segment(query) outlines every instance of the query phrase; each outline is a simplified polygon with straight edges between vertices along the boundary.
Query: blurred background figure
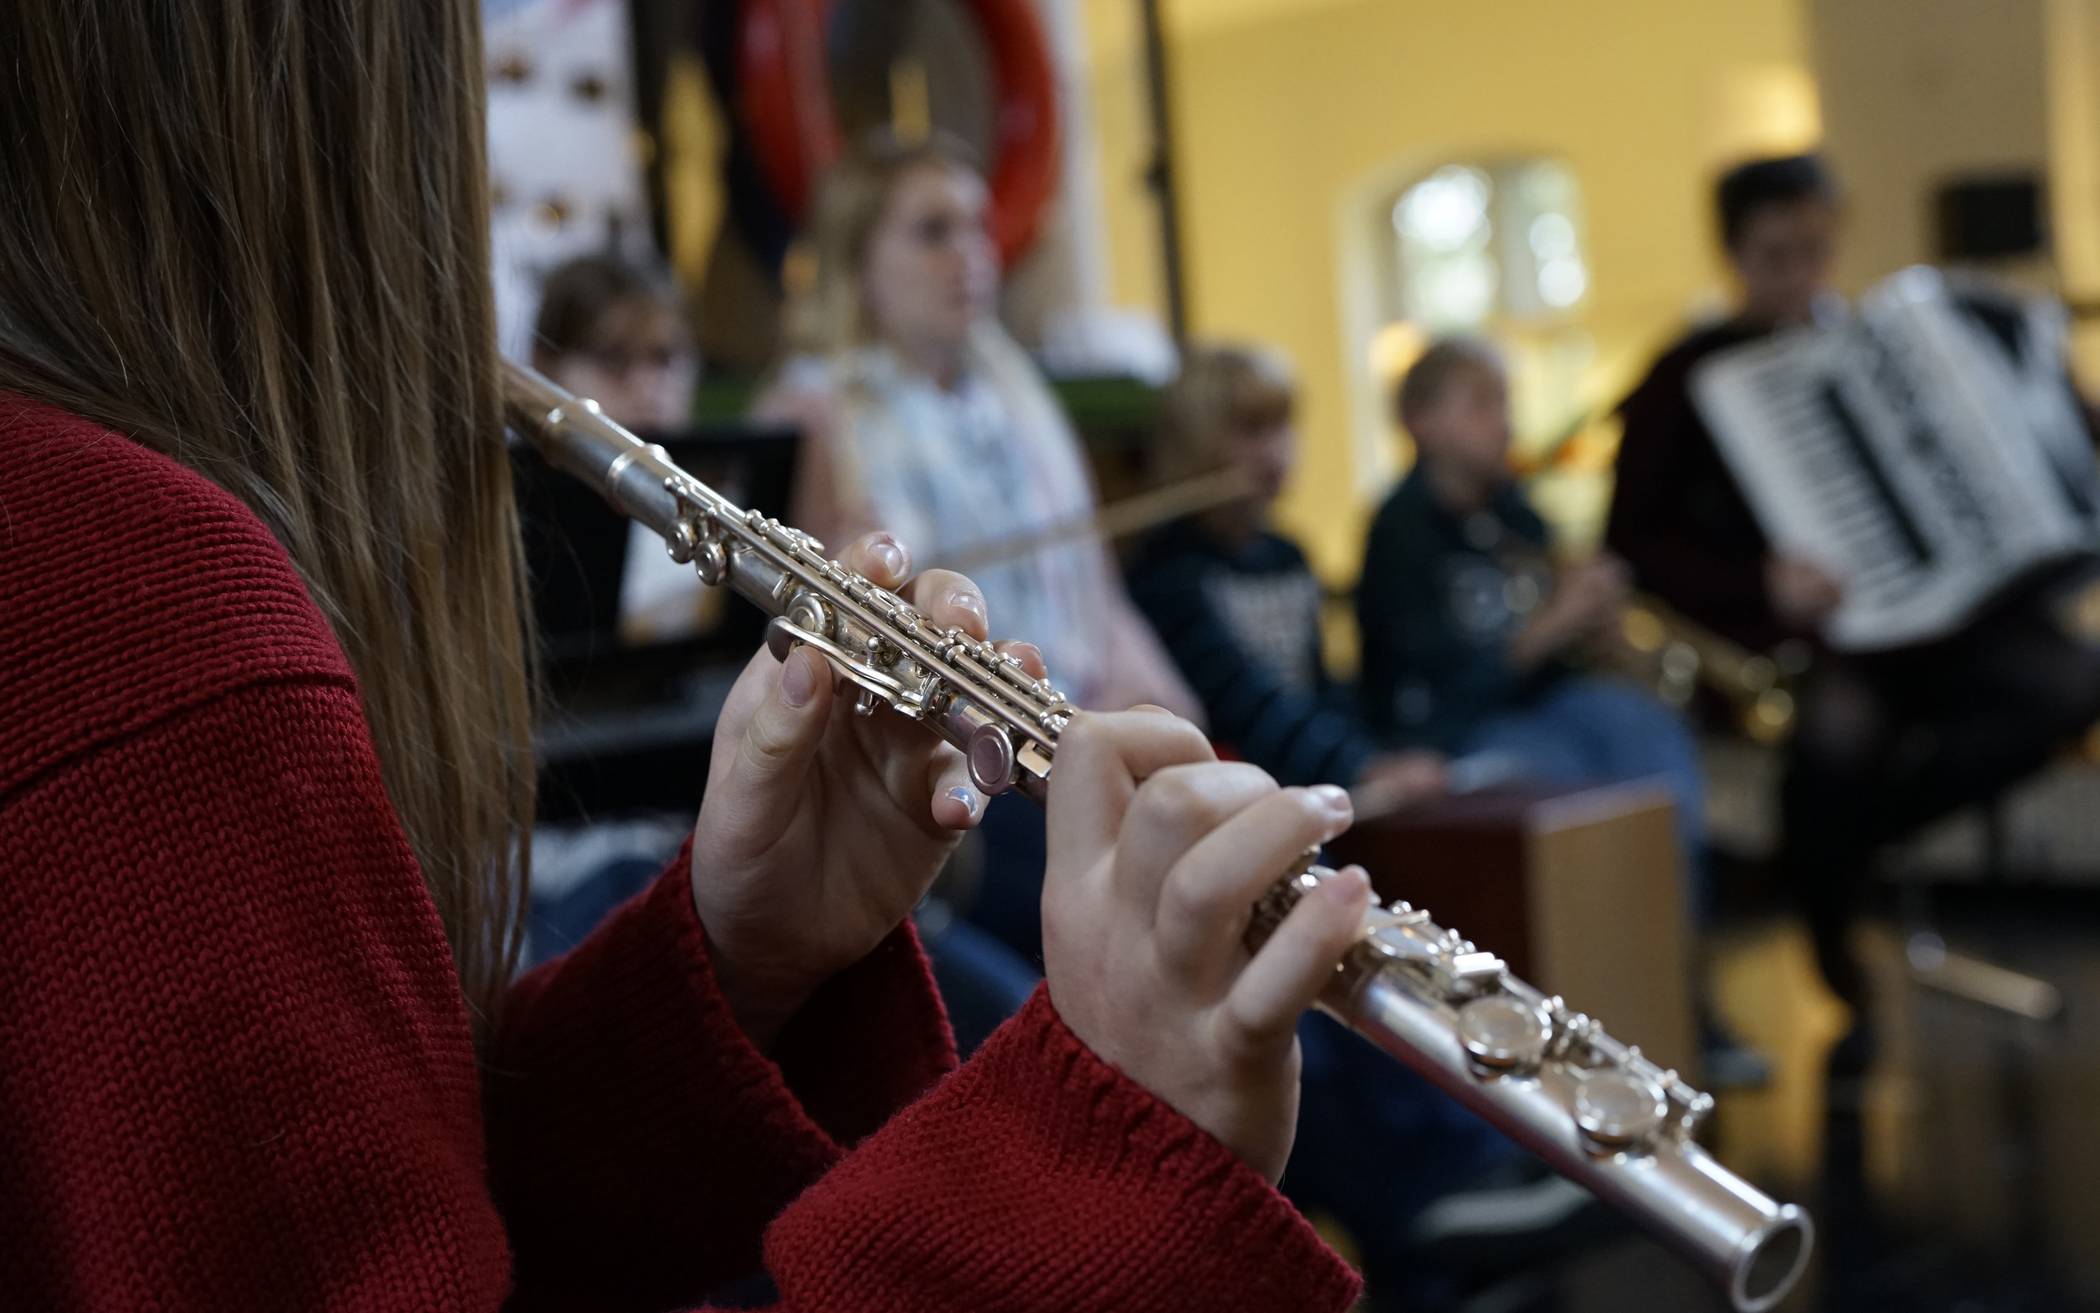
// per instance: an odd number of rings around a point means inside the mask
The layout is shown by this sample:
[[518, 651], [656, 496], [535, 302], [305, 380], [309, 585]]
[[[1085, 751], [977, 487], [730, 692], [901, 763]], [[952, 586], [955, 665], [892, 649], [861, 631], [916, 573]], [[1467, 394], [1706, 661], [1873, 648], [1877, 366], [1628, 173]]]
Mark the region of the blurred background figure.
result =
[[1508, 379], [1501, 355], [1480, 339], [1450, 338], [1435, 342], [1413, 365], [1396, 391], [1395, 410], [1417, 448], [1416, 466], [1381, 506], [1368, 537], [1356, 600], [1363, 655], [1362, 703], [1367, 716], [1387, 734], [1456, 753], [1501, 755], [1536, 779], [1563, 781], [1663, 780], [1676, 803], [1683, 853], [1695, 863], [1703, 847], [1703, 786], [1696, 749], [1684, 724], [1649, 692], [1610, 675], [1628, 591], [1625, 567], [1605, 554], [1559, 563], [1546, 525], [1511, 476]]
[[[690, 425], [698, 365], [681, 299], [667, 277], [608, 253], [569, 257], [546, 274], [533, 324], [530, 364], [564, 387], [597, 401], [611, 419], [656, 441], [680, 434]], [[608, 912], [644, 888], [682, 841], [690, 818], [676, 812], [657, 812], [630, 798], [613, 818], [597, 807], [588, 824], [542, 823], [534, 831], [535, 880], [531, 895], [530, 950], [537, 959], [552, 956], [580, 942]], [[691, 568], [670, 560], [659, 536], [639, 525], [618, 527], [625, 544], [609, 577], [555, 575], [570, 587], [618, 589], [616, 631], [602, 636], [607, 647], [639, 648], [690, 638], [721, 610], [721, 597], [700, 585]], [[633, 682], [609, 651], [588, 654], [600, 683]], [[527, 535], [548, 533], [547, 527], [528, 521]], [[538, 594], [544, 597], [551, 580], [541, 580]], [[543, 621], [542, 632], [559, 633]]]
[[[1524, 779], [1553, 785], [1653, 780], [1669, 792], [1695, 921], [1711, 920], [1703, 774], [1692, 732], [1676, 711], [1614, 670], [1626, 666], [1621, 617], [1629, 601], [1625, 566], [1605, 553], [1564, 563], [1556, 559], [1549, 530], [1511, 476], [1508, 382], [1500, 353], [1480, 340], [1455, 336], [1433, 343], [1407, 373], [1396, 392], [1395, 410], [1417, 448], [1416, 466], [1380, 508], [1367, 541], [1356, 601], [1363, 651], [1364, 713], [1390, 735], [1472, 757], [1498, 758]], [[1700, 1041], [1706, 1081], [1721, 1086], [1758, 1085], [1768, 1076], [1764, 1061], [1723, 1030], [1701, 987]]]
[[[793, 521], [832, 542], [884, 527], [912, 545], [918, 567], [953, 564], [1002, 542], [1088, 518], [1095, 506], [1090, 475], [1070, 425], [1033, 366], [995, 317], [999, 273], [984, 182], [957, 146], [934, 137], [908, 144], [878, 133], [823, 178], [809, 240], [815, 254], [811, 283], [788, 312], [796, 347], [754, 409], [759, 418], [794, 421], [807, 437]], [[1202, 709], [1129, 599], [1105, 544], [1084, 536], [1007, 559], [970, 561], [968, 566], [1005, 633], [1037, 645], [1057, 687], [1078, 706], [1121, 708], [1149, 702], [1201, 721]], [[1016, 797], [991, 800], [981, 832], [982, 874], [967, 915], [1027, 960], [1039, 956], [1043, 820], [1040, 809]]]
[[597, 400], [609, 417], [638, 433], [654, 434], [681, 428], [691, 420], [698, 363], [679, 296], [664, 274], [650, 273], [609, 254], [575, 258], [556, 267], [545, 279], [533, 334], [532, 366], [566, 388]]
[[[589, 255], [560, 264], [546, 279], [534, 327], [531, 364], [570, 391], [597, 400], [609, 417], [636, 432], [655, 438], [683, 431], [691, 422], [699, 366], [681, 300], [667, 279], [610, 255]], [[688, 568], [670, 560], [657, 536], [637, 525], [629, 532], [629, 549], [621, 577], [621, 633], [630, 642], [683, 638], [696, 630], [716, 605]]]
[[1162, 402], [1156, 470], [1162, 482], [1184, 481], [1221, 470], [1237, 471], [1245, 482], [1245, 496], [1154, 531], [1139, 547], [1129, 571], [1131, 593], [1200, 699], [1214, 739], [1289, 784], [1340, 783], [1390, 809], [1443, 792], [1443, 756], [1432, 750], [1395, 751], [1384, 745], [1359, 715], [1352, 691], [1334, 681], [1325, 659], [1322, 620], [1325, 589], [1296, 543], [1273, 528], [1272, 515], [1297, 460], [1296, 385], [1288, 366], [1277, 353], [1251, 345], [1194, 345]]
[[1723, 175], [1714, 190], [1718, 234], [1736, 284], [1736, 304], [1726, 319], [1694, 329], [1666, 352], [1619, 408], [1625, 422], [1606, 540], [1630, 565], [1639, 584], [1682, 613], [1756, 652], [1807, 644], [1814, 660], [1795, 692], [1796, 716], [1780, 797], [1782, 840], [1777, 866], [1807, 913], [1823, 978], [1855, 1010], [1866, 1003], [1866, 981], [1850, 939], [1878, 849], [1960, 808], [1987, 801], [2042, 766], [2100, 717], [2100, 649], [2063, 627], [2057, 611], [2067, 585], [2091, 579], [2091, 556], [2025, 574], [1951, 635], [1930, 642], [1845, 652], [1822, 641], [1822, 630], [1845, 598], [1844, 567], [1773, 547], [1694, 400], [1691, 382], [1702, 362], [1779, 332], [1843, 320], [1848, 309], [1831, 284], [1843, 215], [1836, 181], [1818, 155], [1798, 155], [1745, 162]]
[[[913, 544], [922, 566], [943, 564], [973, 549], [1087, 517], [1094, 505], [1090, 476], [1071, 428], [1034, 368], [995, 319], [999, 264], [987, 223], [988, 190], [959, 149], [934, 138], [914, 145], [876, 136], [825, 179], [814, 222], [814, 284], [792, 314], [800, 349], [785, 362], [757, 413], [800, 421], [812, 443], [797, 521], [827, 540], [843, 540], [880, 526]], [[1039, 645], [1056, 684], [1079, 705], [1114, 709], [1148, 702], [1200, 719], [1201, 709], [1131, 604], [1110, 558], [1100, 543], [1084, 539], [976, 569], [975, 577], [1008, 630]]]

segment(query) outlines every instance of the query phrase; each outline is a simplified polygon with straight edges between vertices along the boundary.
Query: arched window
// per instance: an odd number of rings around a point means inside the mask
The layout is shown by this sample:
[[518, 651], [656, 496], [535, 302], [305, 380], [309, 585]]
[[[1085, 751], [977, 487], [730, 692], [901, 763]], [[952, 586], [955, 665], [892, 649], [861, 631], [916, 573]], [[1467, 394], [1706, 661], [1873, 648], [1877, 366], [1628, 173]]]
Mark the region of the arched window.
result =
[[[1516, 463], [1535, 472], [1553, 464], [1571, 436], [1592, 428], [1581, 391], [1596, 362], [1586, 317], [1591, 281], [1578, 182], [1567, 164], [1551, 157], [1519, 155], [1453, 159], [1368, 180], [1352, 199], [1356, 256], [1345, 255], [1345, 267], [1365, 282], [1344, 288], [1344, 320], [1356, 352], [1352, 366], [1360, 477], [1367, 492], [1382, 487], [1404, 458], [1405, 443], [1395, 443], [1389, 399], [1398, 380], [1433, 337], [1465, 332], [1491, 337], [1508, 352]], [[1532, 488], [1557, 503], [1570, 496], [1596, 502], [1603, 483], [1590, 477], [1582, 488]]]
[[1564, 320], [1581, 305], [1589, 286], [1577, 185], [1566, 165], [1552, 159], [1520, 159], [1495, 162], [1451, 162], [1400, 188], [1384, 209], [1390, 232], [1388, 319], [1409, 322], [1429, 334], [1483, 330], [1501, 323], [1542, 325]]

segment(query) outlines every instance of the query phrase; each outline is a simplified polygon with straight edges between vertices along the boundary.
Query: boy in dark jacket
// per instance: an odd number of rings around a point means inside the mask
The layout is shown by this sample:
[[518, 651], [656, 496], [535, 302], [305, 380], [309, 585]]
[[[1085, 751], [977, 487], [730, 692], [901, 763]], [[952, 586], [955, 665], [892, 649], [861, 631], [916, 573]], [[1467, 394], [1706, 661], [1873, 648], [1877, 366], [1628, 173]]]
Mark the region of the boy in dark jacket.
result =
[[[1670, 793], [1696, 914], [1704, 914], [1704, 786], [1695, 740], [1679, 716], [1644, 688], [1597, 671], [1620, 642], [1629, 583], [1624, 565], [1605, 554], [1556, 565], [1549, 530], [1511, 478], [1507, 379], [1499, 353], [1476, 339], [1450, 338], [1430, 346], [1398, 389], [1398, 417], [1417, 443], [1417, 464], [1379, 510], [1370, 533], [1357, 599], [1363, 647], [1363, 695], [1365, 716], [1387, 733], [1471, 758], [1500, 757], [1520, 774], [1543, 782], [1576, 783], [1655, 779]], [[1708, 1078], [1715, 1084], [1759, 1084], [1766, 1074], [1763, 1060], [1727, 1037], [1702, 1003], [1702, 1039]]]
[[1486, 343], [1457, 337], [1434, 344], [1409, 372], [1398, 392], [1400, 417], [1419, 448], [1417, 464], [1380, 509], [1370, 533], [1357, 599], [1363, 646], [1363, 695], [1365, 715], [1386, 733], [1457, 754], [1501, 753], [1534, 778], [1569, 783], [1658, 777], [1675, 801], [1683, 850], [1695, 862], [1702, 845], [1703, 786], [1693, 739], [1677, 715], [1642, 688], [1591, 671], [1592, 660], [1616, 642], [1628, 587], [1624, 567], [1606, 555], [1555, 566], [1549, 532], [1507, 472], [1510, 434], [1506, 377], [1499, 356]]

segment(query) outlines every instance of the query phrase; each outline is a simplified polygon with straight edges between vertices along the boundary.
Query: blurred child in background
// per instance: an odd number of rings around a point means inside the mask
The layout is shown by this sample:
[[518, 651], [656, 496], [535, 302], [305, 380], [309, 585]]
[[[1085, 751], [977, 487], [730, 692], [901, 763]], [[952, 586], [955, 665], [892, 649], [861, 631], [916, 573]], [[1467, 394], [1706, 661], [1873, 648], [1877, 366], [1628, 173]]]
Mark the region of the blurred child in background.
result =
[[[988, 190], [975, 168], [942, 137], [905, 145], [884, 137], [872, 140], [826, 177], [814, 222], [815, 283], [792, 309], [800, 352], [785, 363], [758, 413], [799, 423], [811, 439], [795, 521], [829, 543], [879, 526], [910, 542], [925, 564], [940, 565], [960, 551], [1087, 517], [1095, 497], [1078, 440], [1042, 377], [996, 320], [999, 268], [987, 222]], [[1106, 549], [1095, 541], [1068, 542], [971, 570], [1009, 631], [1039, 646], [1056, 685], [1080, 705], [1104, 710], [1150, 702], [1193, 717], [1200, 709], [1129, 600]]]
[[1456, 337], [1435, 343], [1408, 372], [1398, 391], [1398, 417], [1417, 443], [1417, 464], [1379, 510], [1368, 539], [1357, 602], [1362, 638], [1362, 709], [1390, 737], [1433, 745], [1453, 754], [1495, 752], [1517, 760], [1531, 777], [1562, 784], [1652, 778], [1664, 780], [1676, 805], [1684, 852], [1694, 857], [1702, 848], [1703, 786], [1694, 740], [1675, 713], [1644, 689], [1594, 670], [1597, 656], [1609, 658], [1628, 596], [1627, 572], [1607, 555], [1555, 566], [1549, 530], [1511, 476], [1508, 384], [1501, 356], [1484, 341]]
[[1295, 382], [1281, 357], [1255, 346], [1193, 346], [1163, 405], [1157, 472], [1168, 482], [1231, 469], [1243, 476], [1248, 496], [1161, 528], [1143, 543], [1129, 572], [1131, 595], [1200, 699], [1214, 739], [1287, 783], [1337, 783], [1375, 796], [1382, 807], [1398, 806], [1443, 791], [1443, 758], [1436, 751], [1389, 751], [1326, 669], [1320, 621], [1325, 589], [1296, 544], [1273, 529], [1270, 516], [1296, 461]]
[[[1492, 754], [1538, 782], [1573, 785], [1653, 779], [1669, 791], [1696, 919], [1711, 915], [1705, 868], [1704, 782], [1696, 742], [1686, 723], [1650, 691], [1607, 671], [1623, 651], [1622, 615], [1630, 594], [1625, 565], [1605, 553], [1556, 564], [1549, 528], [1524, 497], [1509, 468], [1511, 432], [1507, 373], [1500, 354], [1484, 341], [1456, 336], [1434, 343], [1407, 373], [1397, 392], [1398, 417], [1417, 445], [1417, 464], [1379, 510], [1369, 536], [1357, 601], [1363, 648], [1363, 698], [1366, 717], [1403, 741], [1429, 743], [1455, 755]], [[1769, 1075], [1762, 1059], [1727, 1036], [1702, 1000], [1700, 1011], [1706, 1078], [1716, 1086], [1760, 1084]]]
[[[691, 329], [674, 288], [665, 280], [610, 255], [589, 255], [556, 267], [545, 283], [535, 329], [532, 366], [568, 390], [597, 401], [609, 418], [639, 434], [653, 435], [681, 430], [689, 424], [698, 374]], [[685, 637], [703, 625], [715, 602], [690, 569], [670, 560], [659, 537], [639, 525], [631, 530], [621, 586], [620, 635], [632, 643]]]

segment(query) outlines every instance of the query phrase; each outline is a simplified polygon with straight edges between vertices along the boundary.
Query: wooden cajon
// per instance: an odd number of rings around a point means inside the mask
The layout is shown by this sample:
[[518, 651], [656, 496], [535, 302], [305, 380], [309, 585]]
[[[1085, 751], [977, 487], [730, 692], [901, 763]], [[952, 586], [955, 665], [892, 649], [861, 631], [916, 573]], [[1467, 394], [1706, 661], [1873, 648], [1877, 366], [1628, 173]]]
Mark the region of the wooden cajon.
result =
[[1329, 847], [1331, 861], [1362, 863], [1383, 899], [1404, 899], [1430, 911], [1434, 920], [1504, 958], [1517, 975], [1601, 1021], [1610, 1033], [1697, 1081], [1691, 942], [1683, 868], [1669, 795], [1654, 785], [1639, 783], [1578, 788], [1505, 790], [1445, 799], [1362, 824]]

